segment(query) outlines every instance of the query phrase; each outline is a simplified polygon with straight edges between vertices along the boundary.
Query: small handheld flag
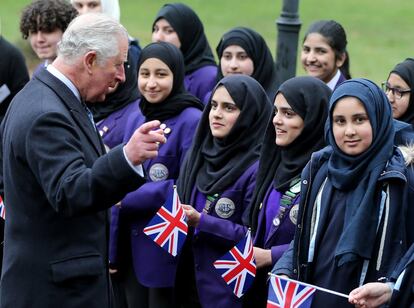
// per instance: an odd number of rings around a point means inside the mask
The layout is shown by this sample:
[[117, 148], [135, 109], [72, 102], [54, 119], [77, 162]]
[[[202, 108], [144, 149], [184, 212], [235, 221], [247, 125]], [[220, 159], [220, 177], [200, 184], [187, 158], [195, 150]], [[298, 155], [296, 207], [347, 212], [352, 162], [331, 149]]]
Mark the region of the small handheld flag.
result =
[[173, 194], [168, 197], [165, 204], [162, 206], [144, 229], [143, 232], [162, 248], [175, 257], [180, 252], [185, 240], [187, 234], [188, 228], [185, 218], [186, 216], [180, 202], [176, 187], [174, 184]]
[[298, 281], [288, 278], [283, 277], [270, 273], [269, 274], [270, 277], [269, 282], [269, 290], [268, 295], [267, 308], [307, 308], [311, 306], [314, 293], [316, 290], [329, 293], [341, 297], [348, 298], [348, 295], [338, 292], [317, 286]]
[[1, 217], [4, 221], [5, 219], [5, 215], [6, 215], [5, 211], [6, 211], [4, 203], [2, 198], [0, 195], [0, 219]]
[[234, 294], [239, 298], [244, 295], [253, 282], [256, 272], [256, 266], [253, 254], [253, 246], [250, 229], [248, 231], [245, 237], [235, 246], [218, 260], [214, 262], [214, 266], [225, 281], [232, 289]]

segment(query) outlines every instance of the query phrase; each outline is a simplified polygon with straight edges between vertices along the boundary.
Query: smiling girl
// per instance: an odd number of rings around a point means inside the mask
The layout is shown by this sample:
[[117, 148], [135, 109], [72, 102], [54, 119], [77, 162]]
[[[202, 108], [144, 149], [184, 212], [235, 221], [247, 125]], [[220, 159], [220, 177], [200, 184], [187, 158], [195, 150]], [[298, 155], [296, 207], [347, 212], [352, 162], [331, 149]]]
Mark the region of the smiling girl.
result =
[[184, 64], [182, 55], [178, 48], [169, 43], [162, 42], [150, 44], [143, 49], [138, 65], [138, 87], [142, 96], [136, 111], [131, 114], [126, 125], [125, 140], [143, 123], [155, 119], [161, 121], [167, 141], [165, 144], [159, 146], [157, 157], [146, 161], [142, 166], [147, 177], [147, 182], [136, 191], [128, 194], [119, 204], [112, 208], [110, 258], [111, 268], [118, 270], [121, 286], [125, 291], [129, 307], [171, 307], [177, 259], [163, 250], [144, 233], [143, 229], [164, 203], [172, 192], [173, 186], [179, 174], [180, 167], [185, 155], [191, 144], [193, 135], [201, 115], [201, 110], [203, 106], [198, 99], [184, 90]]
[[347, 40], [345, 30], [338, 22], [331, 20], [323, 20], [312, 23], [305, 35], [302, 48], [301, 57], [302, 65], [307, 74], [322, 80], [333, 90], [344, 81], [351, 78], [349, 70], [349, 55], [347, 51]]
[[[294, 243], [276, 264], [272, 272], [279, 274], [284, 274], [296, 279], [347, 294], [352, 290], [366, 282], [371, 282], [390, 275], [394, 267], [414, 240], [414, 231], [410, 224], [414, 217], [414, 212], [411, 205], [413, 201], [412, 169], [407, 169], [402, 153], [394, 146], [394, 129], [391, 108], [385, 95], [373, 82], [363, 79], [356, 79], [343, 82], [334, 92], [330, 100], [329, 116], [325, 132], [325, 137], [330, 146], [314, 154], [302, 174], [301, 198]], [[350, 307], [346, 299], [322, 292], [316, 292], [311, 307]]]
[[181, 170], [177, 186], [190, 228], [180, 259], [177, 274], [176, 291], [178, 303], [182, 307], [241, 307], [242, 301], [233, 292], [213, 266], [214, 262], [227, 252], [246, 235], [247, 228], [242, 225], [242, 217], [247, 208], [253, 191], [262, 137], [271, 113], [271, 104], [259, 83], [251, 77], [242, 75], [224, 77], [215, 87], [210, 101], [203, 113], [191, 148]]
[[256, 262], [258, 268], [254, 286], [246, 296], [245, 301], [247, 307], [266, 307], [267, 291], [266, 285], [267, 274], [288, 247], [293, 238], [300, 195], [300, 174], [314, 151], [320, 150], [325, 144], [323, 138], [324, 124], [328, 114], [328, 104], [331, 91], [323, 82], [313, 77], [306, 76], [292, 78], [282, 84], [277, 93], [274, 100], [275, 111], [274, 116], [269, 122], [261, 153], [255, 191], [252, 199], [249, 221], [254, 237], [254, 254]]

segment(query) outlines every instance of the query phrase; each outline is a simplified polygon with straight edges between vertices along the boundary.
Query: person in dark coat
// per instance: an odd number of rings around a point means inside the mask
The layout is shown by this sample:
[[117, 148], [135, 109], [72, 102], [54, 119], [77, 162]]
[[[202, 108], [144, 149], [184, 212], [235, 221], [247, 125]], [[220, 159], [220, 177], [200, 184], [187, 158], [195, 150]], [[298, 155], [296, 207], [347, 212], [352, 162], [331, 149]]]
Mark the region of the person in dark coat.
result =
[[212, 51], [206, 37], [203, 25], [200, 19], [194, 11], [186, 5], [181, 3], [175, 3], [164, 5], [157, 14], [152, 26], [152, 42], [166, 41], [173, 44], [181, 50], [184, 56], [185, 68], [185, 79], [184, 81], [186, 90], [198, 98], [202, 101], [207, 93], [212, 90], [216, 82], [217, 68]]
[[[326, 125], [325, 136], [329, 146], [314, 154], [302, 173], [301, 199], [294, 241], [290, 247], [275, 265], [272, 271], [277, 274], [284, 274], [292, 278], [343, 293], [347, 294], [357, 287], [369, 282], [373, 282], [382, 277], [388, 277], [414, 240], [414, 230], [411, 225], [414, 218], [414, 211], [412, 205], [414, 196], [412, 168], [407, 168], [401, 151], [393, 145], [395, 133], [391, 108], [386, 96], [377, 85], [367, 79], [351, 79], [341, 84], [333, 93], [330, 100], [329, 118]], [[323, 292], [315, 292], [312, 307], [350, 307], [346, 299]]]
[[292, 78], [284, 82], [280, 87], [274, 99], [275, 113], [274, 117], [269, 121], [260, 156], [258, 175], [247, 221], [251, 227], [254, 238], [254, 252], [256, 263], [258, 268], [253, 288], [249, 291], [244, 300], [246, 306], [265, 307], [267, 299], [267, 274], [288, 247], [293, 238], [295, 228], [300, 195], [300, 174], [314, 152], [324, 147], [325, 143], [323, 138], [324, 126], [328, 114], [329, 98], [332, 92], [323, 82], [316, 78], [308, 76]]
[[311, 24], [304, 37], [302, 46], [301, 59], [302, 65], [307, 74], [322, 80], [333, 90], [337, 87], [344, 81], [351, 78], [350, 69], [350, 63], [349, 54], [347, 50], [347, 38], [344, 28], [337, 22], [333, 20], [320, 20]]
[[246, 235], [247, 228], [243, 226], [242, 218], [246, 211], [254, 188], [262, 137], [271, 114], [272, 107], [263, 89], [254, 78], [244, 75], [224, 77], [215, 87], [210, 102], [205, 108], [191, 148], [181, 170], [177, 186], [190, 229], [179, 262], [177, 272], [176, 293], [178, 305], [182, 307], [242, 307], [242, 300], [234, 294], [232, 289], [215, 269], [213, 263], [229, 250]]
[[117, 22], [103, 15], [90, 14], [75, 18], [62, 37], [55, 61], [31, 80], [13, 99], [0, 130], [1, 140], [1, 168], [0, 195], [4, 196], [7, 212], [5, 231], [5, 246], [0, 287], [0, 308], [45, 307], [110, 307], [112, 291], [109, 279], [108, 258], [108, 208], [119, 201], [126, 193], [135, 189], [144, 183], [142, 164], [145, 160], [157, 156], [159, 144], [166, 142], [157, 120], [145, 124], [136, 130], [129, 141], [115, 148], [105, 155], [103, 144], [84, 101], [99, 102], [104, 100], [110, 86], [125, 80], [123, 64], [127, 57], [128, 43], [126, 30]]

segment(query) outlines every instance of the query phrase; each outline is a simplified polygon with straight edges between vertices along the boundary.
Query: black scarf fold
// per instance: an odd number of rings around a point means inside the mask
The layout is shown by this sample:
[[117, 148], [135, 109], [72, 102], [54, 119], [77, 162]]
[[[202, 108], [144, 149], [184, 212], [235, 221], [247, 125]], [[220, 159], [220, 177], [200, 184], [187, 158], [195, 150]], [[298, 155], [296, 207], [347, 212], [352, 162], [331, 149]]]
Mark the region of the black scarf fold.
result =
[[253, 62], [254, 66], [253, 74], [251, 76], [261, 84], [270, 98], [272, 98], [276, 92], [275, 77], [275, 64], [271, 53], [265, 41], [261, 35], [254, 30], [244, 27], [236, 27], [225, 33], [221, 39], [216, 49], [219, 60], [219, 66], [217, 80], [220, 80], [223, 76], [221, 69], [220, 58], [221, 60], [224, 50], [231, 45], [236, 45], [242, 47]]
[[289, 145], [285, 147], [280, 147], [275, 144], [276, 134], [272, 120], [269, 121], [265, 137], [264, 137], [255, 189], [250, 207], [249, 216], [244, 218], [244, 222], [252, 227], [253, 233], [257, 228], [259, 209], [267, 191], [272, 182], [274, 188], [280, 191], [284, 191], [288, 189], [291, 181], [300, 175], [302, 170], [310, 159], [312, 153], [324, 147], [324, 132], [325, 122], [328, 116], [328, 105], [331, 91], [324, 82], [316, 78], [308, 76], [302, 77], [295, 77], [284, 82], [280, 87], [276, 95], [280, 93], [283, 95], [291, 107], [304, 121], [304, 127], [302, 133]]
[[202, 67], [209, 65], [216, 65], [213, 54], [205, 34], [203, 24], [195, 12], [191, 8], [184, 4], [180, 3], [175, 3], [171, 4], [165, 4], [157, 14], [152, 27], [160, 19], [166, 19], [171, 26], [176, 31], [181, 44], [180, 48], [184, 56], [185, 68], [185, 74], [188, 74]]
[[144, 61], [150, 58], [157, 58], [166, 64], [173, 74], [173, 86], [170, 94], [163, 102], [157, 103], [149, 103], [143, 95], [139, 105], [141, 110], [147, 121], [155, 120], [163, 121], [179, 114], [185, 109], [189, 107], [193, 107], [203, 111], [203, 104], [194, 96], [187, 92], [184, 88], [184, 66], [183, 57], [179, 49], [170, 43], [162, 42], [158, 42], [156, 43], [151, 43], [142, 50], [138, 65], [139, 69]]
[[397, 64], [393, 70], [389, 74], [394, 73], [401, 77], [408, 85], [411, 90], [409, 104], [408, 108], [406, 111], [398, 120], [402, 121], [407, 123], [414, 124], [414, 59], [408, 58], [401, 63]]
[[216, 86], [212, 93], [212, 97], [218, 87], [224, 86], [240, 110], [240, 114], [235, 124], [226, 137], [222, 139], [217, 139], [212, 136], [209, 124], [209, 115], [211, 108], [211, 103], [206, 106], [201, 119], [192, 145], [182, 166], [177, 186], [181, 199], [185, 203], [190, 201], [192, 191], [195, 184], [199, 191], [205, 194], [221, 193], [232, 184], [258, 159], [265, 126], [271, 115], [272, 107], [265, 92], [258, 82], [249, 76], [239, 75], [224, 77]]

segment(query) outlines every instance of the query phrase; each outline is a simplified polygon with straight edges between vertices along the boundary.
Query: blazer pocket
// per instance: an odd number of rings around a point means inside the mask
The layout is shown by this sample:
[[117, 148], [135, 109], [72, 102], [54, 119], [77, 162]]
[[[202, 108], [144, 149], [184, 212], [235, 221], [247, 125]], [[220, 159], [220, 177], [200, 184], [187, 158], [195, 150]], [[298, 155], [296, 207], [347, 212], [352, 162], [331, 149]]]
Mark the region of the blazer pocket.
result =
[[97, 254], [90, 254], [86, 255], [75, 256], [61, 260], [54, 261], [50, 263], [52, 275], [52, 279], [55, 283], [59, 283], [64, 282], [71, 279], [91, 277], [102, 275], [104, 270], [104, 264], [101, 255]]

